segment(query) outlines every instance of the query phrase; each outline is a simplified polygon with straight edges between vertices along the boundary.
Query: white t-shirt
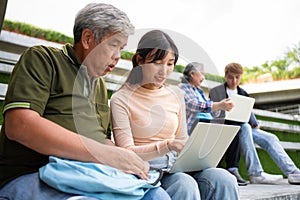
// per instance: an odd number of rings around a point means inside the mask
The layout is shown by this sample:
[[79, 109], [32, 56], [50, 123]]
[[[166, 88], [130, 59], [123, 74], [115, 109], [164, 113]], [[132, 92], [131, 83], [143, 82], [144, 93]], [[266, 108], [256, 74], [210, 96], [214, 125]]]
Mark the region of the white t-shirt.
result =
[[226, 91], [229, 98], [231, 98], [232, 95], [237, 94], [238, 94], [237, 88], [233, 90], [232, 90], [228, 88], [226, 88]]

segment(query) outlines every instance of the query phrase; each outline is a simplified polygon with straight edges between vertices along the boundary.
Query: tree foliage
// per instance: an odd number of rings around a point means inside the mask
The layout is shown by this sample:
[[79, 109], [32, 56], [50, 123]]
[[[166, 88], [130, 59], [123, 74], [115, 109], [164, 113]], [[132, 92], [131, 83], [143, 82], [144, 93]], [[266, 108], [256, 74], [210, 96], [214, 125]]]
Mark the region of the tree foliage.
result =
[[288, 48], [286, 52], [284, 53], [283, 57], [276, 60], [267, 61], [261, 65], [260, 66], [256, 66], [249, 68], [245, 67], [244, 70], [244, 76], [243, 81], [255, 80], [262, 75], [269, 74], [271, 75], [273, 80], [291, 79], [300, 78], [300, 41], [299, 44]]

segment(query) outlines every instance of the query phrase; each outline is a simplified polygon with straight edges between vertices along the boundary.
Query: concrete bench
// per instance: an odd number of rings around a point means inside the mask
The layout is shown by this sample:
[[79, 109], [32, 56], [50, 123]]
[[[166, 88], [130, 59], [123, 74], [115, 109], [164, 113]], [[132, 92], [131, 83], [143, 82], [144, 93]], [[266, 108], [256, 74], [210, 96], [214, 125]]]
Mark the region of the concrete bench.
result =
[[[269, 121], [262, 120], [258, 120], [260, 125], [263, 130], [270, 131], [278, 131], [288, 133], [296, 134], [300, 134], [300, 119], [291, 115], [274, 112], [264, 110], [254, 109], [253, 110], [254, 114], [257, 116], [268, 117], [268, 118], [284, 120], [288, 121], [299, 122], [299, 125], [296, 125], [284, 123]], [[300, 142], [296, 142], [280, 141], [281, 145], [287, 150], [292, 151], [300, 151]], [[261, 148], [257, 145], [256, 146], [257, 148]]]
[[5, 98], [6, 93], [7, 89], [7, 84], [0, 83], [0, 100], [4, 100]]

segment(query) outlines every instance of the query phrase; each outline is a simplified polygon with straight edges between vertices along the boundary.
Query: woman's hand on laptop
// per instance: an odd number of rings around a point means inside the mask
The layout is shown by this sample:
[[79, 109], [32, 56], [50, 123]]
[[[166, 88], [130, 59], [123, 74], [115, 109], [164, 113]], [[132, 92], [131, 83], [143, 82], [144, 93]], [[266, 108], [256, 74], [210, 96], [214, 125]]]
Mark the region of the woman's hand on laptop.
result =
[[168, 140], [167, 143], [169, 150], [178, 152], [179, 154], [180, 152], [183, 148], [185, 144], [186, 140]]

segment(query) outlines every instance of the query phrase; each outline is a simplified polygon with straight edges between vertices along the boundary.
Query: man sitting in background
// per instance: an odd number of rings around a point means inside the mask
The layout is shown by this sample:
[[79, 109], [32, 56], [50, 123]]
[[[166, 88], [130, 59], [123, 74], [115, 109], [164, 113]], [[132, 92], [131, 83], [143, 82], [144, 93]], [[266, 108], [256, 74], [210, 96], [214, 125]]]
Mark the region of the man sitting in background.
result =
[[[241, 151], [244, 156], [248, 172], [249, 178], [251, 183], [262, 183], [274, 184], [278, 183], [282, 179], [277, 175], [272, 175], [264, 173], [255, 148], [254, 143], [258, 144], [261, 148], [268, 152], [269, 154], [279, 167], [286, 176], [288, 176], [289, 183], [294, 184], [300, 184], [300, 171], [284, 150], [282, 146], [280, 145], [279, 140], [275, 135], [259, 129], [258, 123], [253, 113], [252, 114], [249, 121], [253, 131], [241, 132], [239, 138]], [[243, 72], [243, 69], [241, 65], [237, 63], [229, 63], [225, 68], [225, 76], [226, 82], [210, 90], [209, 97], [214, 101], [218, 101], [221, 99], [230, 97], [234, 94], [237, 94], [245, 96], [249, 96], [246, 91], [239, 87], [239, 86]], [[224, 117], [225, 113], [221, 111], [220, 117]]]

